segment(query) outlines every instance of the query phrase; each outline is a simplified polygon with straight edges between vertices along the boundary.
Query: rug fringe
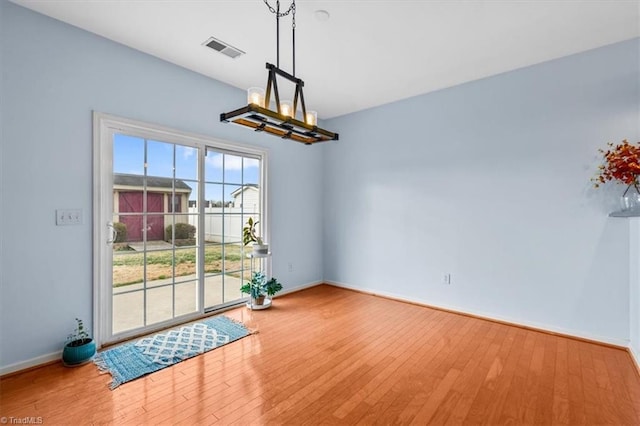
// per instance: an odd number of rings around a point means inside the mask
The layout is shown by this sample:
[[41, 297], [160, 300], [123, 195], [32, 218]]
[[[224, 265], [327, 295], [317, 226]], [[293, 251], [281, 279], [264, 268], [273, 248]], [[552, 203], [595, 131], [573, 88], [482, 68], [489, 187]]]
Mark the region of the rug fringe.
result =
[[98, 353], [94, 358], [93, 362], [97, 367], [99, 371], [99, 374], [111, 374], [112, 381], [109, 386], [110, 390], [114, 390], [115, 389], [122, 384], [122, 383], [117, 380], [111, 373], [105, 360]]
[[247, 326], [241, 321], [237, 319], [229, 317], [230, 316], [223, 315], [219, 315], [219, 317], [224, 318], [236, 324], [241, 325], [245, 327]]
[[245, 323], [240, 320], [224, 315], [220, 315], [220, 317], [223, 317], [229, 320], [234, 323], [242, 326], [248, 331], [248, 335], [258, 334], [259, 330], [255, 328], [249, 328]]
[[94, 364], [98, 367], [100, 374], [110, 373], [110, 372], [107, 365], [105, 360], [101, 357], [100, 358], [100, 354], [97, 354], [93, 360]]

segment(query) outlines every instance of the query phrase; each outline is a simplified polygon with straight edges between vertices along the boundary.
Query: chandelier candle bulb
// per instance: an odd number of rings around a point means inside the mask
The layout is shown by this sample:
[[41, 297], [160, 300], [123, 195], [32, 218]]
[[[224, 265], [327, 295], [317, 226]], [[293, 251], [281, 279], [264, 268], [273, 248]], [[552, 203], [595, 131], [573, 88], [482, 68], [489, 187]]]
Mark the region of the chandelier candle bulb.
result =
[[317, 124], [317, 112], [315, 111], [307, 111], [305, 123], [311, 125], [316, 126]]
[[265, 91], [263, 88], [257, 87], [252, 87], [247, 90], [247, 96], [249, 104], [253, 104], [264, 108]]
[[293, 111], [292, 102], [287, 100], [288, 101], [281, 101], [280, 104], [281, 111], [280, 112], [283, 116], [293, 117]]

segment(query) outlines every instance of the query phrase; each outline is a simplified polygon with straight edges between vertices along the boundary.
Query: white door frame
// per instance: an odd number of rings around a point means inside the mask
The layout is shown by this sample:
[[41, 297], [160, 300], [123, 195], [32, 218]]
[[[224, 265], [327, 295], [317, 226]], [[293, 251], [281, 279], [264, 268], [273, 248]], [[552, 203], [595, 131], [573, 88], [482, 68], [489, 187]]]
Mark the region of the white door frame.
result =
[[[93, 337], [98, 347], [139, 334], [139, 330], [120, 334], [114, 340], [112, 334], [112, 251], [110, 242], [111, 230], [109, 226], [113, 217], [112, 205], [113, 201], [112, 189], [113, 185], [113, 137], [115, 133], [124, 133], [129, 135], [199, 148], [199, 165], [203, 164], [206, 147], [242, 154], [247, 154], [259, 157], [261, 164], [261, 199], [263, 231], [268, 242], [269, 225], [267, 185], [268, 151], [265, 149], [226, 141], [202, 135], [180, 131], [165, 127], [94, 111], [93, 116]], [[188, 317], [180, 317], [185, 321], [204, 316], [204, 299], [199, 297], [199, 311]], [[204, 295], [204, 276], [200, 274], [199, 295]], [[153, 327], [159, 329], [170, 326], [174, 321], [168, 321]], [[199, 190], [201, 199], [204, 189], [200, 177]]]

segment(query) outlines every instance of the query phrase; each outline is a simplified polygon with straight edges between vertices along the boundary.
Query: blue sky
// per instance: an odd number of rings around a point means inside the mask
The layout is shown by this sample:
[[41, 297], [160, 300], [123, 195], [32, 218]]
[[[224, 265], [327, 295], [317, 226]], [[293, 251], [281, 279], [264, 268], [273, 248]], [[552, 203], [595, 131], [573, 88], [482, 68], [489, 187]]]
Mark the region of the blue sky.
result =
[[[206, 200], [222, 201], [223, 193], [225, 202], [231, 200], [230, 193], [244, 184], [259, 184], [259, 160], [208, 151], [205, 160], [205, 196]], [[175, 163], [175, 177], [184, 181], [193, 188], [190, 199], [194, 201], [197, 197], [197, 149], [185, 146], [150, 140], [146, 140], [147, 163], [147, 176], [173, 177], [173, 168]], [[145, 139], [121, 134], [115, 134], [113, 144], [113, 173], [118, 173], [144, 175]]]

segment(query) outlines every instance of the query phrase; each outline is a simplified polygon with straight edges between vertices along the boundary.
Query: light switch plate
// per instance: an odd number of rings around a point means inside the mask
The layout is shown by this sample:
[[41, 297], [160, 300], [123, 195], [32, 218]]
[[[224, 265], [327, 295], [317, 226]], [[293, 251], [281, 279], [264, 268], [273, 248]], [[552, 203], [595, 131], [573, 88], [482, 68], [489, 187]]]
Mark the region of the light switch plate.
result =
[[75, 225], [81, 225], [83, 217], [82, 213], [82, 209], [57, 209], [56, 212], [56, 225], [60, 226]]

